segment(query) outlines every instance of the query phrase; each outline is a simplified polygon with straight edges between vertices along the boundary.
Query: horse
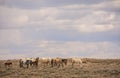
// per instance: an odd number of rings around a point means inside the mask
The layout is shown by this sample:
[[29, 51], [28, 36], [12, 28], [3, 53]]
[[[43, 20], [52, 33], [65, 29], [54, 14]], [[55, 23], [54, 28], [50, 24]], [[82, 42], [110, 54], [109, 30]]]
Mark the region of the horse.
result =
[[67, 65], [68, 59], [62, 58], [62, 63], [65, 65]]
[[57, 58], [52, 59], [51, 62], [52, 68], [54, 66], [58, 66], [58, 67], [62, 66], [63, 68], [63, 64], [62, 59], [57, 57]]
[[30, 61], [30, 66], [34, 66], [38, 67], [39, 57], [35, 58], [31, 58]]
[[20, 59], [19, 64], [20, 64], [20, 68], [24, 67], [24, 65], [27, 65], [27, 68], [29, 68], [29, 66], [34, 66], [38, 67], [39, 57], [35, 58], [24, 58]]
[[21, 68], [25, 67], [24, 66], [24, 65], [28, 65], [27, 66], [28, 69], [31, 61], [30, 62], [30, 58], [23, 58], [19, 60], [20, 69]]
[[4, 63], [5, 67], [11, 67], [12, 66], [12, 62], [9, 60], [8, 60]]
[[82, 60], [79, 58], [71, 58], [71, 62], [73, 67], [75, 63], [81, 65], [82, 64]]
[[51, 64], [51, 58], [41, 58], [41, 62], [44, 66], [44, 67]]

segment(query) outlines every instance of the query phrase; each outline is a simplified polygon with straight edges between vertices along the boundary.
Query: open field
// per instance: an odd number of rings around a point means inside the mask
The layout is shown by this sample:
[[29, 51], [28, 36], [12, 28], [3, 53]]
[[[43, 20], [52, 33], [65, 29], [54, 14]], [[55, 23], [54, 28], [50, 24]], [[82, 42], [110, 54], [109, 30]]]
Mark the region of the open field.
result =
[[87, 58], [86, 60], [87, 62], [82, 64], [82, 66], [77, 65], [77, 63], [73, 68], [69, 62], [67, 66], [58, 68], [59, 67], [52, 67], [49, 65], [44, 67], [40, 62], [38, 68], [34, 67], [31, 67], [27, 69], [28, 68], [21, 68], [20, 69], [18, 60], [12, 60], [13, 64], [13, 66], [8, 68], [5, 68], [4, 63], [6, 61], [1, 60], [0, 63], [0, 78], [120, 78], [120, 59], [91, 59]]

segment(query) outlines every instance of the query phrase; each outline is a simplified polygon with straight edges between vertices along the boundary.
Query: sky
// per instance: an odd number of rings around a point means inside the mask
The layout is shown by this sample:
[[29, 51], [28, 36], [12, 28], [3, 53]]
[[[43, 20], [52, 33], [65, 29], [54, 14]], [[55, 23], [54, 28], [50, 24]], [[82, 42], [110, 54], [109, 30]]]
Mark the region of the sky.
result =
[[0, 59], [15, 59], [25, 57], [74, 57], [93, 58], [120, 58], [120, 21], [120, 0], [0, 0]]

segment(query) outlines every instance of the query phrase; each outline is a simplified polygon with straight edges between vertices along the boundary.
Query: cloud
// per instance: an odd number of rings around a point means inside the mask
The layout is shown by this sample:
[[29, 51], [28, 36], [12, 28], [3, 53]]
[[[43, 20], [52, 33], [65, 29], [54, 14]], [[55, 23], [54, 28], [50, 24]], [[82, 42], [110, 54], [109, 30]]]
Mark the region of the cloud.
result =
[[19, 59], [23, 57], [25, 57], [27, 56], [23, 54], [19, 54], [19, 55], [13, 52], [12, 50], [8, 49], [0, 49], [0, 60], [15, 59]]
[[[118, 15], [114, 12], [109, 12], [105, 10], [97, 9], [98, 10], [91, 9], [86, 5], [84, 3], [84, 6], [88, 7], [88, 9], [82, 8], [84, 9], [73, 9], [70, 7], [71, 9], [66, 9], [62, 8], [67, 6], [51, 7], [42, 7], [38, 9], [25, 9], [17, 8], [5, 7], [1, 7], [1, 11], [0, 16], [3, 18], [0, 18], [1, 21], [0, 26], [1, 29], [17, 29], [22, 28], [22, 31], [25, 36], [29, 38], [26, 39], [32, 38], [30, 39], [37, 39], [41, 38], [45, 39], [46, 38], [47, 40], [52, 39], [54, 40], [59, 38], [59, 40], [66, 39], [71, 39], [71, 40], [76, 38], [76, 40], [81, 40], [80, 36], [82, 36], [84, 38], [82, 39], [89, 38], [89, 36], [96, 38], [94, 39], [98, 39], [98, 38], [97, 34], [100, 37], [103, 37], [103, 39], [108, 36], [111, 35], [108, 40], [112, 38], [113, 38], [113, 34], [115, 39], [118, 35], [119, 37], [119, 15]], [[93, 32], [95, 36], [92, 36]], [[84, 34], [89, 34], [84, 36], [83, 36]], [[82, 5], [78, 5], [76, 6], [80, 6]], [[100, 36], [103, 35], [105, 36]], [[92, 7], [92, 4], [91, 5]], [[95, 4], [94, 5], [95, 7]], [[102, 34], [99, 34], [100, 33]], [[100, 39], [102, 38], [99, 38]]]
[[6, 29], [4, 30], [0, 30], [0, 44], [1, 42], [0, 46], [7, 46], [11, 44], [19, 45], [23, 43], [22, 42], [23, 38], [22, 40], [23, 36], [22, 38], [23, 34], [18, 30], [12, 29]]
[[19, 55], [17, 54], [5, 54], [7, 55], [2, 55], [0, 56], [0, 60], [4, 60], [13, 59], [18, 59], [28, 57], [26, 56], [23, 54], [24, 55], [20, 54]]
[[1, 22], [0, 23], [1, 27], [0, 28], [8, 28], [15, 27], [13, 28], [18, 27], [22, 27], [26, 25], [29, 20], [29, 18], [26, 13], [26, 16], [23, 12], [25, 11], [23, 10], [21, 10], [13, 8], [1, 7], [0, 8], [1, 12], [0, 15], [1, 19], [0, 17]]
[[[99, 3], [99, 5], [95, 4], [92, 5], [92, 4], [87, 6], [86, 4], [77, 5], [67, 5], [67, 9], [66, 6], [52, 7], [42, 7], [38, 9], [33, 10], [27, 9], [13, 8], [1, 7], [1, 16], [2, 18], [0, 19], [1, 21], [1, 28], [10, 27], [31, 27], [31, 26], [35, 28], [37, 27], [38, 29], [36, 30], [39, 30], [39, 28], [52, 29], [58, 29], [69, 30], [74, 29], [78, 31], [83, 33], [88, 31], [90, 34], [90, 31], [96, 32], [100, 32], [112, 30], [115, 28], [116, 28], [114, 24], [115, 18], [117, 18], [115, 14], [116, 13], [108, 12], [104, 10], [99, 9], [99, 7], [100, 6], [105, 7], [107, 6], [102, 6], [103, 4], [104, 3]], [[90, 7], [88, 6], [91, 6], [91, 8], [95, 8], [95, 7], [92, 6], [98, 6], [96, 9], [90, 9]], [[87, 9], [84, 9], [85, 7]], [[5, 14], [3, 13], [6, 12]], [[80, 6], [81, 8], [79, 8]], [[82, 7], [83, 9], [81, 9]], [[100, 27], [100, 31], [99, 29]], [[14, 14], [15, 13], [17, 14]], [[88, 26], [90, 27], [87, 27]], [[93, 29], [94, 28], [96, 29]]]
[[30, 43], [35, 47], [37, 48], [35, 49], [33, 49], [30, 54], [34, 53], [34, 56], [47, 57], [53, 57], [57, 56], [66, 57], [73, 57], [77, 56], [82, 57], [87, 57], [102, 58], [119, 58], [119, 53], [120, 49], [119, 48], [119, 44], [117, 44], [110, 42], [88, 42], [72, 41], [61, 42], [51, 41], [47, 41], [43, 40], [45, 41], [41, 40], [43, 41], [39, 40], [41, 41], [32, 42], [35, 44]]
[[6, 49], [0, 49], [0, 53], [1, 55], [5, 55], [10, 53], [10, 50]]
[[[13, 0], [10, 1], [6, 0], [1, 0], [0, 3], [0, 50], [7, 53], [7, 51], [3, 50], [4, 49], [8, 50], [8, 53], [3, 55], [4, 56], [12, 57], [8, 55], [8, 54], [12, 52], [13, 53], [15, 53], [15, 56], [21, 55], [30, 56], [28, 57], [37, 56], [68, 56], [72, 56], [93, 57], [104, 57], [108, 58], [119, 57], [119, 45], [118, 45], [120, 38], [119, 30], [120, 28], [120, 24], [119, 22], [120, 18], [119, 9], [119, 5], [120, 1], [116, 0], [111, 0], [107, 1], [101, 0], [93, 0], [89, 1], [81, 0], [74, 0], [76, 1], [70, 0], [62, 0], [58, 1], [54, 0], [51, 1], [47, 0], [46, 1], [40, 0], [34, 0], [36, 1], [30, 0], [25, 0], [21, 1]], [[1, 54], [3, 54], [2, 51]]]
[[76, 26], [76, 30], [77, 29], [81, 32], [91, 33], [92, 32], [100, 32], [109, 31], [115, 28], [114, 27], [113, 25], [86, 25], [82, 24], [84, 25]]
[[20, 1], [12, 0], [1, 0], [1, 5], [3, 5], [9, 7], [14, 7], [26, 9], [34, 9], [42, 7], [57, 7], [66, 5], [75, 4], [88, 4], [86, 5], [91, 4], [100, 3], [104, 0], [95, 1], [97, 0], [86, 1], [82, 0], [73, 0], [75, 1], [71, 0], [65, 0], [67, 1], [63, 0], [58, 1], [54, 0], [45, 0], [47, 1], [43, 0], [34, 0], [36, 1], [30, 0], [24, 0]]
[[[119, 45], [120, 47], [119, 43], [115, 44], [117, 43], [107, 42], [86, 42], [74, 41], [70, 41], [62, 42], [64, 41], [59, 42], [55, 41], [39, 40], [37, 41], [33, 41], [28, 43], [30, 46], [31, 44], [31, 50], [26, 48], [26, 51], [20, 50], [22, 51], [16, 52], [15, 51], [17, 50], [8, 49], [10, 50], [0, 49], [0, 54], [1, 54], [0, 58], [3, 59], [3, 57], [9, 58], [13, 59], [13, 58], [30, 57], [59, 57], [57, 56], [62, 57], [85, 57], [90, 58], [88, 57], [97, 58], [120, 58], [119, 55], [119, 50], [120, 52]], [[12, 56], [14, 52], [14, 57], [12, 57]], [[20, 52], [23, 51], [22, 53]]]

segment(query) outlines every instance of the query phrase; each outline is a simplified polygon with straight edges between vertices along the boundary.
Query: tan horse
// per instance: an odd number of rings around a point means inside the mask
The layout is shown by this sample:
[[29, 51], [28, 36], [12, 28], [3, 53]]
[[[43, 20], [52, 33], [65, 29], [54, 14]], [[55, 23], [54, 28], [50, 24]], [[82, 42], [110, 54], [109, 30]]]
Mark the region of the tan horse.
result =
[[58, 67], [62, 66], [63, 67], [62, 59], [57, 57], [57, 58], [52, 59], [51, 62], [52, 68], [54, 66], [58, 66]]

